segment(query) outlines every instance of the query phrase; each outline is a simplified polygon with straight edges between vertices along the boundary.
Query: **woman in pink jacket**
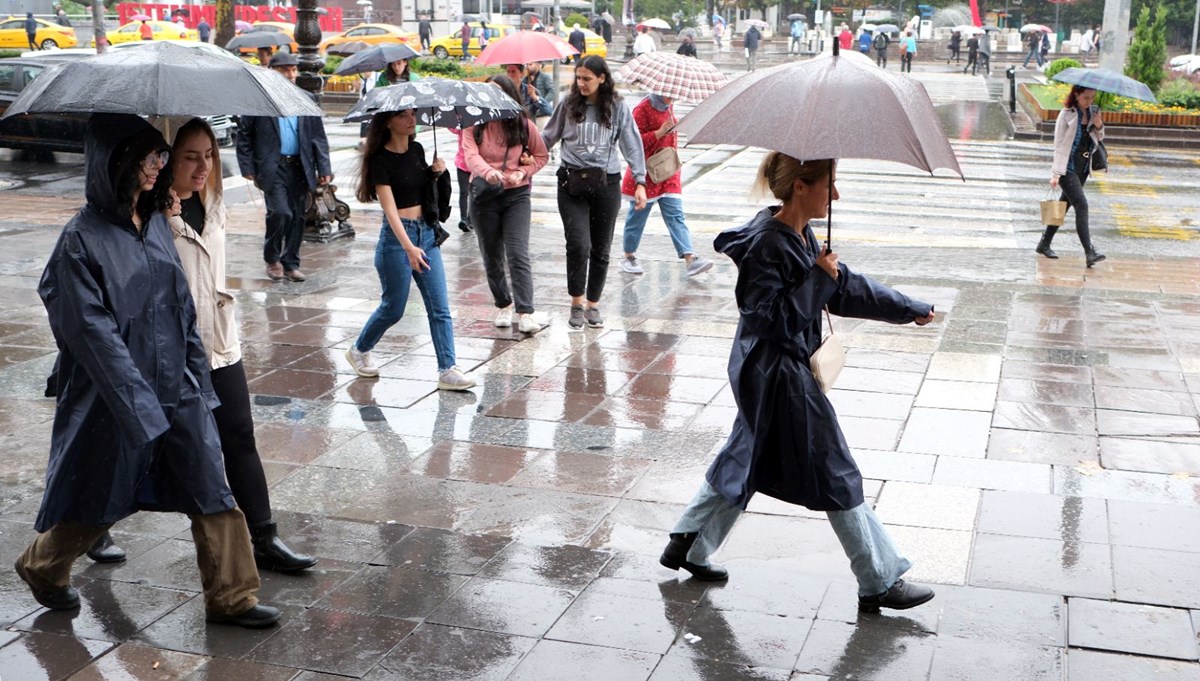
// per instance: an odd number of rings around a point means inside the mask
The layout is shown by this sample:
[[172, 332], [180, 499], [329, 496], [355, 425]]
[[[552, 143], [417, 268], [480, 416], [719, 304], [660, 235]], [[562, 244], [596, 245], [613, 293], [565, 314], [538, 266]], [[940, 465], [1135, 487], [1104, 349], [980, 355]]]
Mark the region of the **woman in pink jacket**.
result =
[[[517, 328], [521, 333], [535, 334], [546, 325], [534, 315], [532, 274], [529, 257], [531, 213], [530, 178], [546, 165], [548, 152], [535, 123], [522, 111], [519, 117], [493, 121], [463, 130], [459, 144], [471, 175], [471, 199], [469, 211], [484, 263], [489, 287], [499, 312], [494, 325], [503, 329], [513, 326], [514, 306], [517, 316]], [[515, 101], [521, 101], [514, 82], [504, 74], [487, 78]]]

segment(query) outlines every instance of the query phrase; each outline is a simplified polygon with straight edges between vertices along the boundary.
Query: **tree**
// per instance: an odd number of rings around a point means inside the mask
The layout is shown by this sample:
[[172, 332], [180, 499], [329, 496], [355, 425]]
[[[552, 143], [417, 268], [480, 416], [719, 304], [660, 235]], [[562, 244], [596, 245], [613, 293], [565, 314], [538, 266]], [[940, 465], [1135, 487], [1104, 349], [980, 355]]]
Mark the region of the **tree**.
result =
[[215, 34], [214, 43], [218, 45], [223, 46], [231, 40], [235, 34], [235, 24], [233, 8], [233, 0], [216, 0], [215, 5], [215, 24], [214, 28]]
[[1153, 93], [1158, 90], [1164, 77], [1164, 65], [1167, 59], [1166, 40], [1166, 9], [1160, 5], [1155, 12], [1152, 22], [1150, 6], [1143, 6], [1139, 15], [1135, 30], [1133, 41], [1128, 50], [1125, 71], [1125, 75], [1145, 83]]

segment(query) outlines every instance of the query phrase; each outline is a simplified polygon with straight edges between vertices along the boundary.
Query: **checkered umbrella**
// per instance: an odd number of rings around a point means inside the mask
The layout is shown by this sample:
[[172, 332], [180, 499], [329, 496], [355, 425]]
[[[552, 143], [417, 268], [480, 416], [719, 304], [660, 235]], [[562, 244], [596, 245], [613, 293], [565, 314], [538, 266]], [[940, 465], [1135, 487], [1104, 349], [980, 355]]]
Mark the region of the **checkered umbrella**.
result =
[[1073, 67], [1062, 70], [1051, 79], [1065, 83], [1077, 85], [1084, 87], [1153, 103], [1156, 99], [1148, 86], [1138, 81], [1111, 70], [1100, 68], [1085, 68]]
[[668, 52], [653, 52], [643, 54], [625, 64], [618, 73], [618, 78], [631, 85], [639, 86], [655, 94], [673, 99], [697, 102], [705, 99], [727, 84], [728, 80], [715, 66], [705, 61]]

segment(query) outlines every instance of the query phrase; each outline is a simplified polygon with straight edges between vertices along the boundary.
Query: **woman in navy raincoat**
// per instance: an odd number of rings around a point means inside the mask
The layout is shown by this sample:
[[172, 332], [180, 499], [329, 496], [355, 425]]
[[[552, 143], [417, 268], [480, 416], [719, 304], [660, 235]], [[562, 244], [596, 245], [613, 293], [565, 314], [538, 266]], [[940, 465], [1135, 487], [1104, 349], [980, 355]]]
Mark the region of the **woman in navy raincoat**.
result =
[[17, 562], [16, 569], [40, 604], [55, 610], [79, 607], [79, 595], [69, 585], [71, 563], [113, 524], [139, 510], [184, 512], [190, 515], [209, 620], [262, 627], [277, 621], [279, 611], [259, 604], [254, 594], [259, 586], [248, 531], [226, 482], [219, 440], [211, 411], [218, 403], [211, 387], [207, 357], [196, 330], [196, 312], [163, 210], [172, 208], [169, 148], [160, 134], [137, 116], [94, 114], [85, 139], [86, 205], [63, 229], [38, 286], [59, 351], [56, 408], [44, 496], [35, 527], [41, 533]]
[[739, 412], [729, 439], [710, 467], [705, 481], [678, 523], [659, 562], [670, 569], [686, 569], [697, 579], [716, 581], [728, 579], [727, 570], [709, 563], [708, 556], [719, 547], [756, 491], [815, 510], [826, 512], [859, 581], [859, 609], [910, 608], [932, 599], [932, 590], [900, 579], [912, 565], [899, 552], [863, 497], [861, 476], [838, 425], [836, 413], [810, 369], [810, 355], [822, 344], [821, 317], [824, 307], [835, 315], [923, 325], [933, 320], [933, 306], [909, 298], [839, 264], [837, 254], [821, 250], [808, 221], [826, 217], [829, 199], [837, 199], [832, 160], [803, 163], [783, 154], [772, 151], [759, 169], [758, 184], [769, 189], [783, 205], [762, 210], [746, 225], [720, 233], [714, 245], [739, 267], [736, 295], [741, 317], [727, 368]]

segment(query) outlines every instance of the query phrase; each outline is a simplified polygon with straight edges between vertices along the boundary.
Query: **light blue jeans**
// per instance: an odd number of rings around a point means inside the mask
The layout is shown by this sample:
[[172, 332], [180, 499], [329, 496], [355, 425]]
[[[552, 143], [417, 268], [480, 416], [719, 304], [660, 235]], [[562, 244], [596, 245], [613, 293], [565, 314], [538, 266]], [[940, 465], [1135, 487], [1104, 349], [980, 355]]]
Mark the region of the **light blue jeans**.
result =
[[624, 253], [636, 253], [639, 246], [648, 217], [655, 203], [657, 203], [678, 256], [681, 258], [693, 252], [689, 231], [685, 221], [682, 200], [678, 197], [663, 196], [648, 202], [642, 210], [635, 210], [633, 201], [629, 201], [623, 239]]
[[376, 249], [375, 264], [382, 288], [381, 302], [362, 330], [354, 346], [361, 352], [370, 352], [387, 330], [402, 318], [408, 301], [411, 283], [415, 280], [423, 299], [440, 373], [456, 365], [453, 331], [444, 266], [434, 230], [422, 220], [401, 219], [409, 240], [415, 245], [424, 250], [430, 269], [422, 272], [413, 271], [403, 247], [388, 223], [385, 216]]
[[[851, 570], [858, 582], [860, 596], [870, 596], [885, 593], [912, 565], [911, 561], [902, 556], [868, 503], [864, 503], [852, 509], [827, 512], [827, 516], [851, 564]], [[705, 480], [699, 490], [674, 528], [673, 533], [699, 533], [687, 556], [689, 562], [699, 565], [709, 565], [709, 555], [715, 552], [728, 536], [741, 513], [741, 509], [729, 503]]]

